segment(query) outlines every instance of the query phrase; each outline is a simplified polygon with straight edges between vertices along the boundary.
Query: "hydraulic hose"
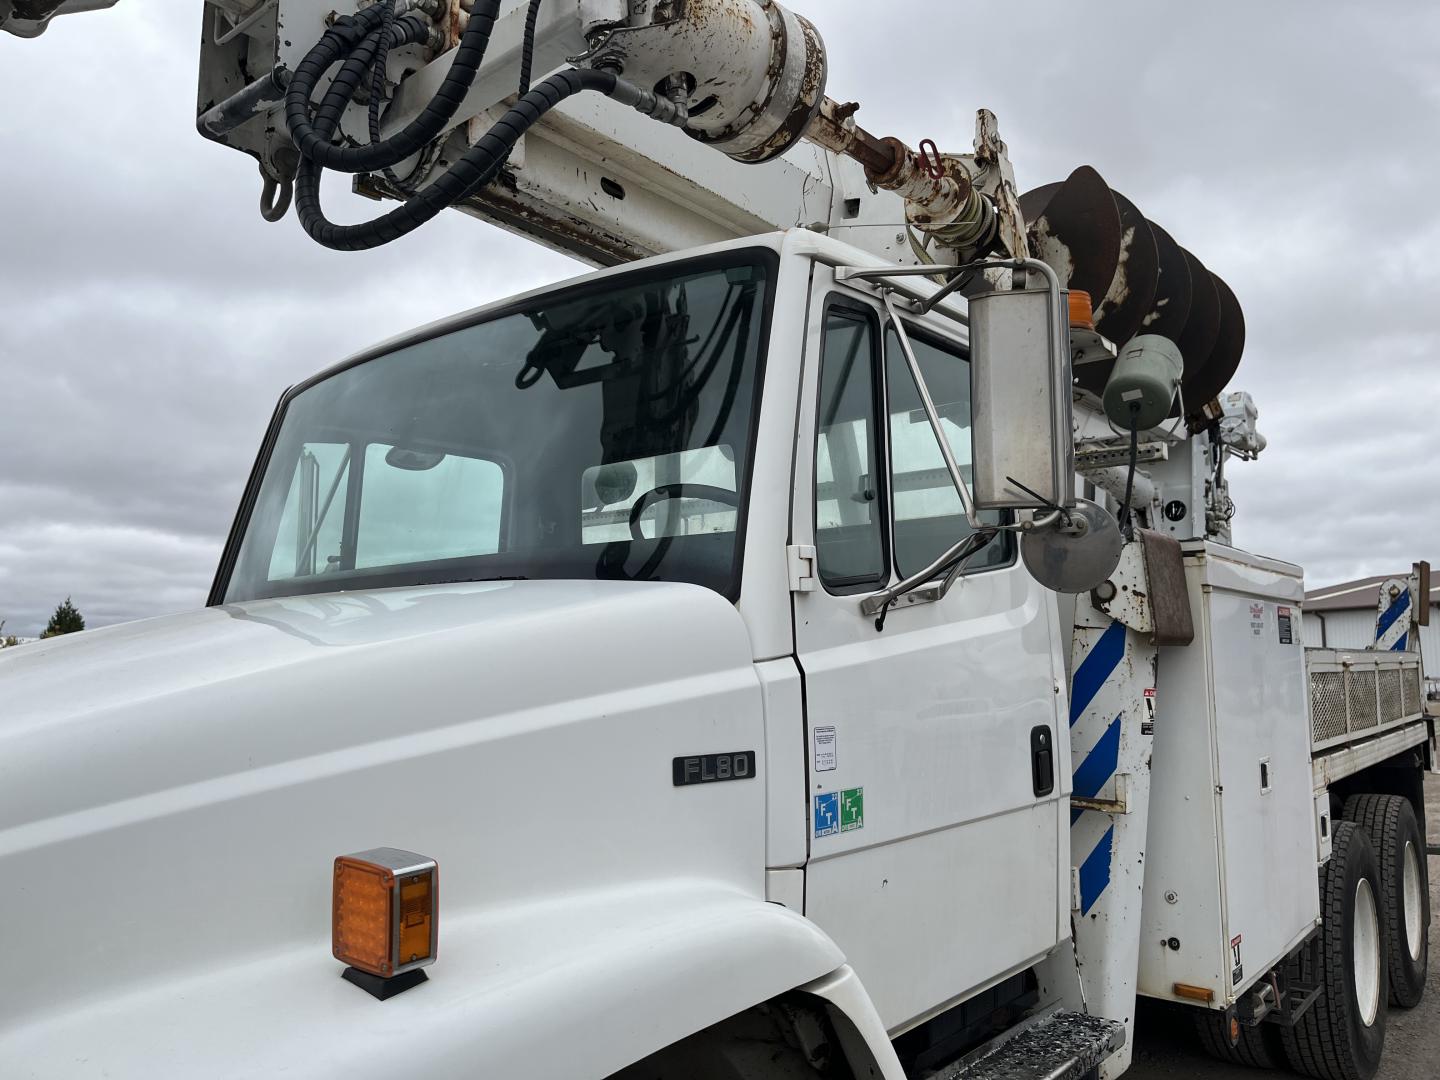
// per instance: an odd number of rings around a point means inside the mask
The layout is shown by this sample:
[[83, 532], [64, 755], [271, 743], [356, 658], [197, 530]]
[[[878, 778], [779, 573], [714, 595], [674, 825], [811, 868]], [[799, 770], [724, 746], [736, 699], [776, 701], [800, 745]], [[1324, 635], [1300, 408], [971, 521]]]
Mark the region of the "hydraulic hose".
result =
[[386, 87], [386, 65], [392, 37], [391, 31], [396, 20], [396, 0], [382, 0], [382, 19], [372, 71], [367, 120], [370, 143], [374, 145], [384, 142], [381, 133], [381, 107]]
[[[495, 179], [519, 139], [547, 113], [566, 99], [587, 90], [597, 92], [663, 122], [684, 126], [688, 118], [684, 105], [625, 82], [610, 70], [569, 69], [558, 72], [525, 93], [487, 133], [427, 187], [414, 192], [397, 182], [388, 169], [442, 134], [470, 85], [457, 85], [441, 107], [426, 107], [427, 123], [413, 122], [392, 139], [357, 148], [338, 146], [331, 141], [356, 90], [392, 48], [419, 43], [429, 35], [426, 20], [412, 13], [396, 18], [390, 0], [384, 0], [352, 17], [338, 21], [310, 53], [290, 81], [286, 117], [298, 111], [305, 121], [291, 121], [292, 137], [300, 156], [293, 199], [302, 225], [314, 241], [336, 250], [362, 250], [384, 245], [414, 230], [446, 208], [474, 194]], [[341, 171], [383, 170], [409, 196], [400, 206], [372, 220], [351, 226], [328, 221], [320, 204], [320, 181], [323, 170], [339, 159]], [[312, 120], [310, 92], [317, 77], [344, 58]], [[488, 27], [472, 43], [473, 64], [466, 60], [472, 80], [489, 38]], [[435, 100], [440, 101], [462, 61], [458, 56]], [[371, 136], [378, 133], [372, 88]], [[479, 2], [465, 33], [468, 38], [480, 8]], [[309, 72], [302, 82], [300, 69]]]
[[[303, 158], [336, 171], [355, 173], [375, 171], [394, 165], [416, 153], [445, 130], [464, 99], [485, 56], [501, 0], [477, 0], [442, 85], [423, 111], [403, 129], [384, 141], [359, 147], [336, 146], [329, 140], [340, 115], [331, 116], [323, 103], [312, 121], [309, 109], [316, 84], [336, 61], [351, 54], [386, 22], [387, 4], [383, 2], [337, 20], [297, 66], [289, 84], [286, 99], [286, 121], [292, 140]], [[351, 87], [345, 98], [347, 103], [355, 88]], [[410, 20], [401, 18], [396, 25]]]
[[522, 57], [519, 88], [519, 94], [523, 96], [531, 90], [531, 78], [533, 66], [536, 31], [542, 0], [531, 0], [527, 16], [522, 47]]
[[[383, 27], [372, 32], [359, 41], [342, 64], [315, 113], [314, 130], [327, 133], [325, 144], [333, 149], [345, 149], [329, 142], [345, 110], [367, 73], [390, 48], [423, 42], [428, 37], [428, 27], [423, 19], [415, 15], [408, 15], [393, 21], [388, 29]], [[296, 147], [302, 157], [314, 160], [297, 143]]]
[[1134, 518], [1131, 502], [1134, 489], [1134, 482], [1138, 464], [1138, 425], [1136, 417], [1140, 407], [1137, 403], [1132, 402], [1130, 406], [1131, 419], [1130, 430], [1130, 449], [1124, 500], [1120, 509], [1118, 523], [1125, 541], [1133, 540]]
[[317, 243], [338, 250], [363, 250], [383, 245], [411, 232], [449, 206], [471, 196], [493, 180], [524, 133], [561, 102], [584, 91], [596, 91], [663, 122], [684, 123], [684, 111], [671, 102], [620, 80], [612, 72], [588, 69], [567, 69], [548, 77], [526, 94], [477, 142], [454, 165], [395, 209], [370, 221], [354, 225], [339, 225], [326, 220], [319, 199], [320, 165], [308, 158], [303, 158], [296, 180], [295, 203], [302, 226]]
[[308, 157], [303, 160], [296, 181], [295, 204], [303, 226], [314, 241], [338, 250], [361, 250], [388, 243], [416, 229], [447, 207], [474, 193], [493, 180], [519, 138], [545, 114], [562, 101], [587, 89], [609, 94], [614, 92], [617, 78], [608, 72], [572, 69], [548, 77], [518, 101], [493, 128], [433, 182], [389, 212], [373, 220], [358, 225], [337, 225], [325, 219], [319, 200], [320, 167]]

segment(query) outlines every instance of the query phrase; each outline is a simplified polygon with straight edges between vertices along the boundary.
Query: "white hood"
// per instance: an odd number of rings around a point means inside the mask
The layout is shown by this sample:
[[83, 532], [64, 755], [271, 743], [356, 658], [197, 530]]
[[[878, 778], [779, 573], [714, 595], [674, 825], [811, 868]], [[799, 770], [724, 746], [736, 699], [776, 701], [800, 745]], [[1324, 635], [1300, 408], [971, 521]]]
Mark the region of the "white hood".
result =
[[[283, 952], [330, 978], [340, 969], [329, 955], [330, 865], [336, 855], [383, 845], [410, 848], [440, 861], [442, 966], [447, 923], [576, 889], [603, 888], [657, 874], [711, 878], [759, 895], [764, 863], [764, 792], [761, 784], [725, 784], [705, 799], [679, 798], [671, 783], [672, 757], [763, 748], [760, 696], [744, 624], [732, 606], [713, 592], [687, 585], [538, 581], [427, 587], [250, 602], [79, 634], [0, 652], [0, 903], [6, 953], [0, 985], [0, 1056], [17, 1027], [52, 1021], [88, 1001], [149, 992], [171, 979]], [[721, 807], [734, 826], [710, 835], [692, 814]]]

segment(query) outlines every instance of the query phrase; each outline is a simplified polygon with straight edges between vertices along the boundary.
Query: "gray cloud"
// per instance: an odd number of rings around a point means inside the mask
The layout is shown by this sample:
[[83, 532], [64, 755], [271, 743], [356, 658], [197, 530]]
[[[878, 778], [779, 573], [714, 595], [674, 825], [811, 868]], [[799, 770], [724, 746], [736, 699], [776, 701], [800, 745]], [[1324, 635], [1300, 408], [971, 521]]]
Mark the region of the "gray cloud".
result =
[[[1314, 583], [1397, 569], [1429, 554], [1440, 523], [1433, 459], [1440, 395], [1432, 369], [1440, 344], [1432, 313], [1440, 288], [1440, 219], [1431, 190], [1440, 169], [1440, 72], [1432, 58], [1440, 14], [1409, 3], [1220, 2], [1203, 5], [1013, 3], [1000, 8], [908, 0], [794, 0], [822, 29], [832, 54], [831, 94], [863, 102], [861, 120], [874, 131], [967, 148], [977, 106], [996, 111], [1024, 188], [1059, 179], [1080, 163], [1092, 164], [1233, 286], [1246, 310], [1250, 345], [1236, 385], [1254, 392], [1271, 446], [1260, 462], [1231, 468], [1241, 544], [1304, 564]], [[273, 403], [285, 386], [367, 344], [433, 318], [578, 272], [579, 264], [456, 214], [378, 252], [343, 256], [311, 245], [292, 220], [267, 226], [255, 212], [259, 180], [249, 159], [202, 141], [192, 127], [199, 4], [166, 4], [162, 15], [133, 0], [110, 11], [61, 19], [38, 41], [0, 40], [0, 471], [0, 613], [10, 632], [36, 633], [58, 601], [71, 594], [94, 626], [199, 605]], [[339, 215], [374, 211], [338, 189], [327, 196]]]

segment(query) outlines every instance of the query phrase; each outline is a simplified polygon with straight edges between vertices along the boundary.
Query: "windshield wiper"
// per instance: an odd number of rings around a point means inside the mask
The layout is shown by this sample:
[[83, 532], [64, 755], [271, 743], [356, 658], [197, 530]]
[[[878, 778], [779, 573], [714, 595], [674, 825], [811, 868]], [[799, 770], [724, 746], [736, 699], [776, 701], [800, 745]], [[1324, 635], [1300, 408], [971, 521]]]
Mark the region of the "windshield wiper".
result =
[[529, 577], [525, 575], [498, 575], [490, 577], [472, 577], [468, 576], [438, 579], [424, 583], [433, 585], [446, 584], [475, 583], [482, 583], [512, 581], [529, 581]]

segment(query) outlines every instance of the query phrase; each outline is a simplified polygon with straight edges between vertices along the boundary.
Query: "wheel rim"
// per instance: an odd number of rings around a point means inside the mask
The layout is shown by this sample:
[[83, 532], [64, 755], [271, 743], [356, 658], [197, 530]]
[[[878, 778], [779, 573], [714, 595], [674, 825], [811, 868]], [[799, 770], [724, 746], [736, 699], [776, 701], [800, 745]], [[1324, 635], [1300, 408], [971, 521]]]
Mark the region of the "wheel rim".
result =
[[1379, 925], [1374, 895], [1368, 879], [1362, 879], [1356, 887], [1353, 911], [1353, 949], [1355, 990], [1362, 1023], [1367, 1027], [1371, 1026], [1377, 1017], [1380, 999], [1380, 980]]
[[1403, 887], [1406, 946], [1411, 960], [1418, 962], [1421, 957], [1423, 942], [1423, 930], [1422, 917], [1424, 904], [1421, 893], [1422, 879], [1418, 852], [1413, 842], [1407, 841], [1404, 848], [1403, 869]]

